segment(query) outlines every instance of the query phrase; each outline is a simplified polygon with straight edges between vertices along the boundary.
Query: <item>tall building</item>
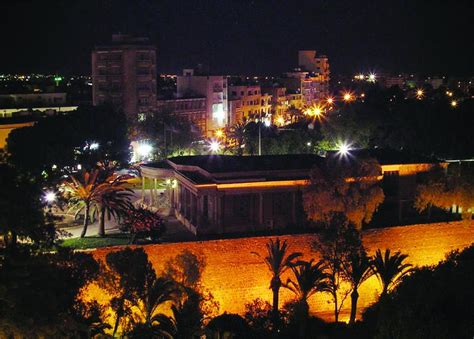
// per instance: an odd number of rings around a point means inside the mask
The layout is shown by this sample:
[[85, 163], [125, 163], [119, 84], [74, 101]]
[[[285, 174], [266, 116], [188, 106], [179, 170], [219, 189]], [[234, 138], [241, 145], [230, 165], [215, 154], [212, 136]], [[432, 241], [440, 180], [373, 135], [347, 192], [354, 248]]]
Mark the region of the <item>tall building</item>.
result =
[[136, 119], [140, 116], [154, 111], [156, 106], [156, 47], [150, 44], [148, 39], [119, 34], [113, 34], [111, 44], [96, 46], [92, 54], [93, 105], [109, 102], [118, 108], [123, 110], [129, 119]]
[[208, 136], [212, 136], [216, 130], [225, 127], [229, 124], [230, 119], [228, 115], [228, 96], [227, 79], [225, 76], [209, 75], [195, 75], [193, 69], [185, 69], [182, 76], [177, 77], [177, 98], [202, 97], [206, 97], [206, 119], [205, 134]]
[[[243, 122], [247, 121], [250, 119], [264, 117], [271, 114], [271, 96], [267, 93], [262, 93], [261, 86], [259, 85], [238, 85], [234, 86], [229, 86], [229, 97], [232, 123]], [[234, 107], [239, 109], [233, 109]]]
[[329, 68], [329, 64], [327, 56], [323, 55], [317, 56], [316, 50], [300, 50], [298, 53], [298, 65], [302, 70], [317, 74], [321, 77], [322, 80], [329, 81], [329, 75], [330, 73]]
[[301, 94], [301, 98], [303, 105], [309, 106], [315, 104], [325, 99], [329, 94], [329, 84], [330, 76], [328, 57], [323, 55], [317, 56], [315, 50], [306, 50], [298, 52], [298, 68], [291, 72], [286, 73], [286, 77], [281, 80], [283, 84], [287, 87], [288, 93]]

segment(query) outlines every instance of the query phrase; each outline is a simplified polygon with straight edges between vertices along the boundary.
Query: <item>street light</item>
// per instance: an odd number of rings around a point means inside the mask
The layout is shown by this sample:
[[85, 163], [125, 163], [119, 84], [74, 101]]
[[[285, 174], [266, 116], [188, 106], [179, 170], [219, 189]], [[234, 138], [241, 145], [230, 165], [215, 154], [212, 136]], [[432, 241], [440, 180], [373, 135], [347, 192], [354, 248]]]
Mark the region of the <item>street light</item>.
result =
[[216, 130], [215, 134], [217, 138], [221, 138], [225, 135], [224, 134], [223, 130], [219, 129], [217, 130]]
[[454, 107], [458, 106], [457, 105], [457, 101], [456, 100], [452, 100], [451, 102], [451, 106]]
[[332, 103], [333, 105], [334, 99], [332, 97], [328, 97], [326, 101], [327, 101], [327, 103], [331, 105]]
[[44, 195], [44, 200], [49, 204], [53, 203], [56, 199], [56, 194], [52, 191], [46, 191]]
[[90, 147], [89, 145], [90, 150], [97, 150], [99, 147], [99, 143], [95, 142], [94, 142], [90, 144]]
[[368, 81], [371, 82], [375, 82], [376, 80], [376, 75], [374, 73], [370, 73], [368, 77]]
[[138, 155], [143, 158], [147, 158], [151, 153], [153, 150], [153, 146], [145, 142], [138, 144], [137, 151]]
[[348, 155], [351, 149], [349, 144], [348, 143], [344, 141], [345, 142], [340, 142], [337, 147], [338, 147], [338, 154], [344, 157]]
[[345, 92], [343, 95], [343, 100], [347, 102], [351, 101], [353, 98], [352, 94], [349, 92]]
[[216, 140], [211, 140], [209, 146], [210, 151], [216, 153], [221, 149], [221, 144]]
[[422, 89], [418, 89], [416, 93], [418, 99], [422, 99], [424, 95], [424, 91]]

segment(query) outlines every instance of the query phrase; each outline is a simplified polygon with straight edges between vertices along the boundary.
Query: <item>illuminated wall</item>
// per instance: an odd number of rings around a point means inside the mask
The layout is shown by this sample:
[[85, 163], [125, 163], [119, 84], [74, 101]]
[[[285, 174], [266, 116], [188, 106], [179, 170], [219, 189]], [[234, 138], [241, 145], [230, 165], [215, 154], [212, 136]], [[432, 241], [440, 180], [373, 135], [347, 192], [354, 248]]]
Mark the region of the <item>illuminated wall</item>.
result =
[[[270, 274], [261, 259], [250, 253], [255, 251], [263, 254], [269, 237], [253, 237], [249, 238], [153, 245], [143, 246], [158, 273], [162, 270], [165, 262], [185, 249], [202, 254], [206, 257], [207, 266], [203, 274], [203, 284], [209, 289], [220, 304], [220, 312], [240, 313], [244, 312], [244, 304], [258, 297], [271, 301], [271, 293], [269, 289]], [[371, 255], [378, 249], [389, 248], [394, 251], [399, 250], [409, 255], [409, 262], [418, 265], [434, 265], [444, 258], [446, 253], [452, 250], [463, 248], [474, 242], [474, 223], [451, 222], [445, 223], [405, 226], [365, 231], [363, 235], [364, 244]], [[314, 237], [310, 235], [290, 235], [279, 237], [288, 241], [291, 250], [304, 253], [304, 259], [309, 259], [317, 256], [311, 249], [311, 243]], [[372, 277], [360, 287], [359, 311], [376, 300], [381, 287], [376, 278]], [[317, 294], [310, 299], [311, 312], [328, 320], [333, 320], [332, 304], [327, 302], [329, 297], [324, 294]], [[114, 248], [95, 250], [94, 255], [98, 258], [102, 258]], [[348, 298], [343, 309], [342, 320], [347, 320], [350, 303]], [[289, 291], [282, 289], [281, 294], [282, 303], [290, 299], [292, 295]], [[96, 296], [100, 300], [106, 296]]]

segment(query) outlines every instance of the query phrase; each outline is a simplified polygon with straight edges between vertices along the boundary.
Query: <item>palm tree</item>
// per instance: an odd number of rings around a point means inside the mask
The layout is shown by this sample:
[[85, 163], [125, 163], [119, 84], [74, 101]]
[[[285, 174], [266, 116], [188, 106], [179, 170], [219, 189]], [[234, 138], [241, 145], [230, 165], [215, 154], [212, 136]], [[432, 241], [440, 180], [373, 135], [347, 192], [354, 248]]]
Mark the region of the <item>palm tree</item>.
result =
[[382, 289], [381, 298], [387, 295], [389, 291], [393, 289], [401, 280], [406, 275], [412, 271], [412, 265], [404, 262], [408, 255], [402, 254], [398, 251], [391, 255], [390, 249], [386, 249], [384, 255], [379, 248], [370, 262], [373, 271], [378, 277], [382, 285]]
[[176, 327], [173, 319], [162, 313], [157, 312], [159, 307], [168, 302], [175, 302], [178, 294], [178, 287], [174, 281], [166, 278], [161, 277], [155, 278], [145, 287], [144, 295], [137, 305], [136, 305], [139, 311], [137, 314], [138, 318], [134, 320], [135, 324], [134, 334], [130, 337], [140, 337], [139, 332], [145, 332], [149, 334], [154, 334], [160, 337], [169, 338], [173, 338], [176, 331]]
[[326, 267], [323, 261], [321, 260], [315, 263], [313, 259], [308, 262], [300, 261], [293, 265], [290, 266], [295, 278], [295, 282], [289, 278], [284, 286], [295, 294], [298, 301], [303, 307], [307, 317], [309, 310], [308, 299], [317, 292], [323, 292], [327, 290], [328, 285], [327, 283], [328, 275], [325, 271]]
[[104, 193], [105, 186], [100, 186], [98, 178], [100, 170], [96, 169], [90, 172], [84, 171], [81, 178], [79, 179], [72, 175], [69, 177], [69, 181], [64, 182], [64, 190], [68, 197], [82, 205], [78, 211], [78, 212], [84, 209], [84, 216], [83, 229], [80, 236], [82, 239], [86, 234], [89, 222], [89, 216], [92, 203]]
[[118, 218], [133, 207], [130, 199], [134, 192], [130, 189], [125, 187], [126, 182], [125, 180], [129, 176], [118, 175], [112, 174], [105, 179], [99, 186], [101, 194], [97, 195], [94, 200], [100, 213], [98, 235], [102, 237], [105, 236], [105, 215], [108, 214], [108, 220], [112, 217]]
[[[273, 298], [272, 311], [275, 322], [278, 317], [279, 291], [282, 285], [281, 276], [285, 272], [294, 264], [296, 259], [302, 256], [302, 253], [298, 252], [288, 253], [288, 246], [286, 240], [282, 242], [277, 238], [275, 242], [272, 238], [266, 245], [267, 254], [264, 258], [265, 263], [272, 274], [272, 277], [270, 287], [273, 293]], [[254, 252], [253, 253], [259, 256], [261, 256]]]
[[342, 264], [343, 268], [343, 273], [346, 280], [350, 283], [351, 287], [351, 308], [350, 319], [349, 323], [352, 324], [355, 322], [357, 308], [358, 296], [359, 298], [358, 289], [361, 284], [374, 274], [374, 272], [371, 268], [370, 261], [364, 249], [360, 251], [355, 251], [349, 254], [345, 259]]
[[243, 151], [242, 146], [244, 144], [245, 138], [245, 132], [246, 124], [241, 122], [239, 122], [232, 126], [230, 130], [229, 137], [233, 143], [234, 143], [237, 148], [237, 153], [238, 155], [242, 155]]

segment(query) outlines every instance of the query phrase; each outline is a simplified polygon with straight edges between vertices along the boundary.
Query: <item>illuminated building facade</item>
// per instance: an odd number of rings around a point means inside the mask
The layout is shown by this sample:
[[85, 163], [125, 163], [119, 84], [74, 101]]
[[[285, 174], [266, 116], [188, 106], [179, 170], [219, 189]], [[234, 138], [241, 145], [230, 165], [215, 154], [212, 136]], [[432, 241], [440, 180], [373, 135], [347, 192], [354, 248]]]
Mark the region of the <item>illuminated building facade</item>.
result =
[[123, 110], [129, 119], [136, 120], [140, 115], [154, 112], [156, 107], [156, 94], [157, 90], [156, 79], [156, 47], [150, 44], [147, 38], [136, 38], [128, 35], [114, 34], [111, 43], [107, 45], [97, 46], [92, 53], [93, 104], [97, 105], [105, 103], [111, 103], [116, 107]]
[[228, 109], [228, 92], [227, 79], [225, 76], [207, 75], [195, 75], [193, 69], [185, 69], [182, 76], [177, 77], [177, 98], [202, 97], [206, 98], [206, 130], [205, 132], [207, 136], [212, 136], [216, 130], [227, 126], [229, 122]]
[[[215, 234], [301, 228], [307, 225], [302, 205], [302, 194], [309, 181], [310, 172], [313, 167], [324, 162], [325, 158], [309, 154], [295, 155], [251, 156], [193, 156], [172, 158], [160, 163], [143, 165], [141, 169], [144, 182], [151, 179], [170, 178], [174, 183], [169, 191], [171, 205], [178, 219], [195, 234]], [[420, 163], [396, 154], [388, 156], [380, 153], [377, 157], [382, 166], [382, 186], [385, 192], [387, 204], [397, 207], [393, 219], [399, 222], [412, 205], [416, 189], [417, 175], [427, 171], [433, 166], [434, 162]], [[152, 191], [150, 201], [155, 201]]]
[[240, 85], [236, 86], [229, 86], [229, 105], [231, 113], [231, 117], [232, 123], [243, 122], [256, 118], [265, 117], [271, 114], [271, 96], [267, 93], [262, 93], [261, 85]]

